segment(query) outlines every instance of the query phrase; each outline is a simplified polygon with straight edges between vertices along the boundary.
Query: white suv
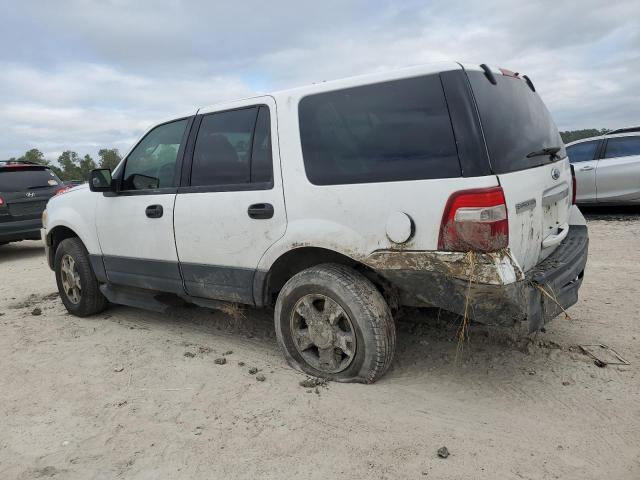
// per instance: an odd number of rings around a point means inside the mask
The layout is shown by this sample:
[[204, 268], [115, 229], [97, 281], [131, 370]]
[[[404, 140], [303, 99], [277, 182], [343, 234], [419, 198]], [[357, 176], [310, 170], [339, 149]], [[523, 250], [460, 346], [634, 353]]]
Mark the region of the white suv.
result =
[[401, 305], [437, 307], [469, 316], [479, 322], [510, 326], [525, 320], [532, 332], [576, 301], [586, 262], [588, 237], [584, 219], [572, 202], [572, 174], [559, 133], [530, 79], [507, 70], [453, 63], [436, 68], [420, 67], [324, 83], [208, 107], [149, 129], [114, 171], [93, 170], [89, 182], [49, 201], [42, 234], [63, 302], [70, 312], [81, 317], [99, 312], [110, 302], [163, 310], [176, 296], [201, 306], [217, 306], [221, 300], [257, 306], [275, 306], [276, 334], [289, 364], [310, 374], [342, 381], [374, 382], [388, 369], [395, 351], [395, 330], [392, 312]]

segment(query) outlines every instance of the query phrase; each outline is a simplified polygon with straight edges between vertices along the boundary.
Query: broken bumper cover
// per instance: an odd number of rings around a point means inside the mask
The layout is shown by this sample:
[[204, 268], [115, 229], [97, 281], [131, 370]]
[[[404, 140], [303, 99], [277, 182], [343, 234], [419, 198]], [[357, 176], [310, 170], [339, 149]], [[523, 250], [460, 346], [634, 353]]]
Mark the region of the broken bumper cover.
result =
[[[475, 275], [472, 267], [465, 267], [468, 271], [451, 272], [451, 266], [454, 262], [442, 262], [441, 268], [420, 269], [414, 268], [397, 268], [387, 269], [372, 265], [378, 272], [398, 290], [400, 303], [407, 306], [426, 306], [437, 307], [462, 315], [467, 305], [467, 315], [480, 323], [491, 325], [512, 326], [522, 321], [528, 321], [529, 331], [536, 331], [567, 308], [576, 303], [583, 276], [588, 254], [588, 236], [587, 227], [582, 225], [571, 225], [569, 234], [550, 256], [524, 275], [516, 272], [513, 281], [503, 282], [489, 281], [484, 283], [483, 271], [509, 271], [509, 253], [476, 255], [484, 261]], [[497, 277], [506, 278], [503, 272]], [[462, 260], [456, 260], [454, 264], [460, 264]]]

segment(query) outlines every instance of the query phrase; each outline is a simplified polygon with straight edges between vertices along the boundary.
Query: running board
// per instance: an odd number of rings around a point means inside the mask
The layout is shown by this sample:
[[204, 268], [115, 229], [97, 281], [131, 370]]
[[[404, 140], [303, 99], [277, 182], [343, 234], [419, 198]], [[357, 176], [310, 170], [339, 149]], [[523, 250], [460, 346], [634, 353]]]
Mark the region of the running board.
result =
[[190, 296], [186, 294], [179, 295], [161, 292], [128, 286], [126, 287], [106, 283], [99, 286], [101, 292], [112, 304], [124, 305], [154, 311], [160, 313], [165, 313], [170, 307], [183, 306], [188, 303], [201, 307], [218, 310], [223, 310], [231, 303], [224, 301]]

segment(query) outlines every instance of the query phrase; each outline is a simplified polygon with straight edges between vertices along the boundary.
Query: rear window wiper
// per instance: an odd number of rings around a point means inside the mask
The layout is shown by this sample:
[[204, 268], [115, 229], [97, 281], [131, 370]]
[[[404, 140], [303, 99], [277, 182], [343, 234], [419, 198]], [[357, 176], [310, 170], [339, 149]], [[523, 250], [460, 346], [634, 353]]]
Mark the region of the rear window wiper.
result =
[[531, 158], [539, 156], [549, 156], [551, 160], [553, 160], [558, 157], [557, 153], [561, 150], [561, 147], [548, 147], [540, 150], [531, 152], [526, 155], [527, 158]]

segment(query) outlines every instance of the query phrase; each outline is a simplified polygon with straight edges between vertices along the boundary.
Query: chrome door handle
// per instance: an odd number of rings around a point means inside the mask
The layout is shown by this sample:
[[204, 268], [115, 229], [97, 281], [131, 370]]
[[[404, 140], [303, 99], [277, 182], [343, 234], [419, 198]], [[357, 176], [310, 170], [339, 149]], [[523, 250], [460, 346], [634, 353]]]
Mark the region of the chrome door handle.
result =
[[594, 169], [596, 167], [590, 166], [585, 166], [581, 168], [580, 171], [589, 171]]

